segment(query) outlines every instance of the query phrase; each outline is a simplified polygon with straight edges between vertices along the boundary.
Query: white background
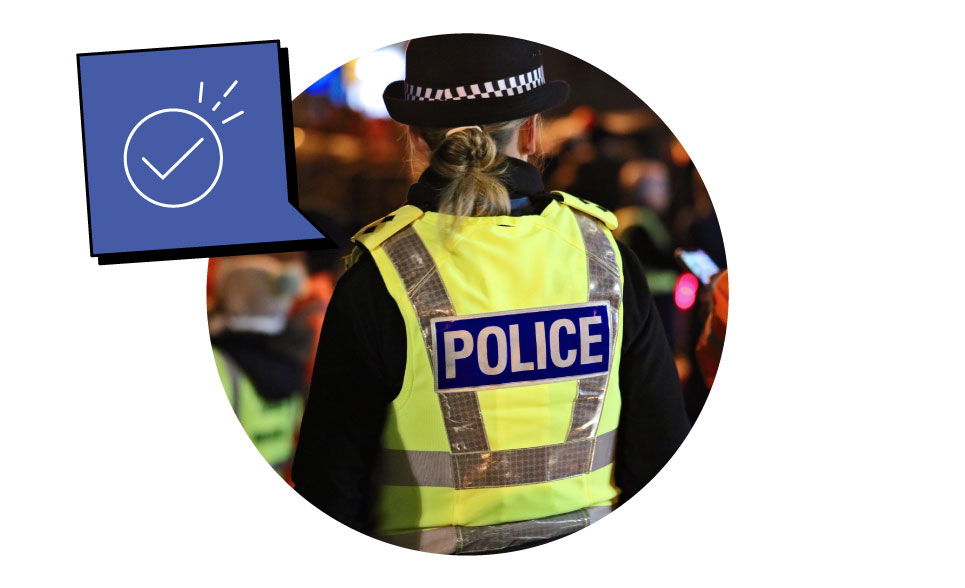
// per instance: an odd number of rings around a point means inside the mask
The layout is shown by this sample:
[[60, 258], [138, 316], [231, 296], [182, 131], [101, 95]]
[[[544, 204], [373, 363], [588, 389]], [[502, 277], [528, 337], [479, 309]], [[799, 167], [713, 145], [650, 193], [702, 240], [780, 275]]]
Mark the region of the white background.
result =
[[[693, 585], [962, 585], [963, 513], [961, 334], [963, 97], [961, 23], [946, 3], [810, 2], [792, 10], [773, 3], [681, 3], [394, 2], [313, 2], [297, 7], [278, 2], [77, 3], [64, 7], [12, 4], [3, 13], [2, 100], [2, 400], [0, 407], [0, 583], [7, 585], [430, 586]], [[224, 398], [211, 357], [205, 318], [205, 260], [100, 267], [89, 256], [75, 54], [81, 52], [280, 38], [290, 50], [293, 92], [352, 58], [404, 38], [448, 32], [495, 32], [530, 38], [577, 55], [623, 82], [654, 108], [688, 149], [706, 181], [724, 230], [733, 290], [727, 345], [716, 386], [695, 429], [666, 469], [629, 506], [581, 533], [538, 549], [499, 556], [456, 559], [409, 552], [368, 539], [329, 520], [283, 484], [248, 442]]]

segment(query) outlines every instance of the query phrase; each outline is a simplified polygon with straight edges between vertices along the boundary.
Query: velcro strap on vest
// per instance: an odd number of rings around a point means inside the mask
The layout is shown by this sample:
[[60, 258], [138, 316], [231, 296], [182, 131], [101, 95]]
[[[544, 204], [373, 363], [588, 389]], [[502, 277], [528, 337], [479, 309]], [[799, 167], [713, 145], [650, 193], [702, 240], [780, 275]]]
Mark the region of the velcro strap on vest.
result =
[[618, 225], [617, 217], [614, 213], [599, 205], [586, 199], [580, 198], [564, 192], [554, 190], [553, 194], [557, 196], [557, 200], [569, 207], [580, 211], [598, 220], [611, 231], [616, 229]]

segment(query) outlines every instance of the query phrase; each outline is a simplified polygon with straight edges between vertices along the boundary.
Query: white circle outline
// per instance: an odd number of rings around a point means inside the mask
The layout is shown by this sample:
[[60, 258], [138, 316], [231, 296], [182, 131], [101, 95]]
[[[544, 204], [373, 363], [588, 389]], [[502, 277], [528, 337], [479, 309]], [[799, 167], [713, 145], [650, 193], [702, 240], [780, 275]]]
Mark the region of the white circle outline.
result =
[[[125, 143], [123, 161], [126, 177], [133, 188], [142, 198], [155, 205], [167, 208], [179, 208], [191, 205], [199, 201], [208, 195], [218, 182], [223, 166], [223, 151], [220, 139], [214, 128], [203, 118], [194, 112], [178, 108], [168, 108], [155, 111], [142, 118], [132, 129]], [[190, 115], [203, 123], [215, 138], [219, 153], [219, 163], [217, 172], [213, 181], [201, 195], [190, 201], [178, 204], [171, 204], [155, 201], [141, 191], [132, 179], [128, 164], [128, 151], [131, 140], [139, 127], [151, 118], [164, 113], [180, 113]]]

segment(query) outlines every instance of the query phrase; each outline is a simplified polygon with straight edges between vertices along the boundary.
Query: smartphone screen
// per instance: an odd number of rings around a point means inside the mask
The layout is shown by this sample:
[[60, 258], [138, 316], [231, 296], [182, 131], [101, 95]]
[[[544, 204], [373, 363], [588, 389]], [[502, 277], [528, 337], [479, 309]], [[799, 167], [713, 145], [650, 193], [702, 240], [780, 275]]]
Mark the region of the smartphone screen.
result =
[[684, 267], [698, 278], [702, 284], [707, 285], [712, 277], [720, 271], [719, 267], [712, 260], [703, 250], [698, 249], [696, 250], [677, 250], [677, 257]]

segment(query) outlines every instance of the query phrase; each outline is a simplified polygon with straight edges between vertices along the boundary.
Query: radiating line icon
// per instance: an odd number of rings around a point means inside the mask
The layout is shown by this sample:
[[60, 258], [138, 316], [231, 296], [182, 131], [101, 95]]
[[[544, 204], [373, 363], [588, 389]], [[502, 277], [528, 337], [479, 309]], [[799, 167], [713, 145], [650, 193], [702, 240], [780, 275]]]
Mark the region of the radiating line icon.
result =
[[[202, 116], [192, 111], [181, 108], [164, 108], [151, 113], [140, 120], [131, 130], [124, 145], [123, 159], [124, 169], [128, 181], [137, 194], [150, 203], [165, 208], [183, 208], [201, 201], [215, 188], [222, 173], [224, 161], [224, 152], [220, 137], [213, 126]], [[137, 132], [144, 124], [158, 116], [182, 116], [186, 115], [201, 123], [203, 128], [197, 128], [197, 139], [187, 136], [183, 142], [186, 147], [179, 157], [177, 153], [168, 154], [170, 158], [178, 157], [163, 173], [146, 155], [141, 155], [140, 161], [163, 182], [178, 169], [207, 138], [213, 138], [218, 150], [218, 159], [217, 168], [213, 173], [213, 179], [200, 194], [182, 194], [177, 203], [165, 202], [157, 196], [153, 197], [148, 195], [150, 189], [144, 186], [139, 186], [132, 175], [129, 160], [131, 142]], [[221, 120], [222, 126], [244, 115], [243, 109]], [[221, 98], [226, 100], [238, 84], [238, 80], [234, 80], [223, 93]], [[200, 81], [198, 93], [198, 104], [203, 104], [205, 90], [204, 81]], [[217, 100], [210, 111], [215, 113], [222, 104], [222, 100]]]

